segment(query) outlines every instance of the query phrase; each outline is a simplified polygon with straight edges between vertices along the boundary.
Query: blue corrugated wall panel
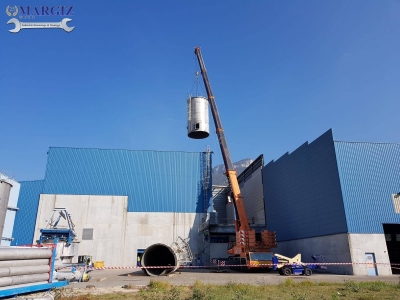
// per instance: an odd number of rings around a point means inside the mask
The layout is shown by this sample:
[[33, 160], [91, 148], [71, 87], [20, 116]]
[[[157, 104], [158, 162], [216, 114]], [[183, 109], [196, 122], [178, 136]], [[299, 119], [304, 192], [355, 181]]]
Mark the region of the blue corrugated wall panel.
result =
[[341, 142], [335, 141], [335, 147], [345, 209], [349, 233], [383, 233], [383, 228], [382, 223], [400, 223], [400, 214], [396, 214], [392, 198], [392, 194], [400, 193], [400, 144], [371, 143]]
[[128, 212], [205, 212], [203, 188], [205, 153], [116, 150], [94, 149], [60, 148], [50, 148], [49, 152], [43, 194], [73, 194], [96, 195], [128, 195]]
[[39, 181], [32, 181], [20, 182], [20, 191], [18, 201], [18, 207], [19, 209], [16, 213], [13, 230], [12, 236], [14, 239], [11, 243], [12, 246], [19, 245], [33, 244], [34, 230], [35, 226], [40, 194], [42, 193], [44, 180]]
[[277, 160], [269, 163], [263, 168], [263, 179], [267, 226], [268, 230], [276, 231], [278, 241], [306, 238], [347, 232], [347, 228], [336, 159], [332, 131], [329, 130], [310, 144], [306, 142], [292, 153], [287, 153]]

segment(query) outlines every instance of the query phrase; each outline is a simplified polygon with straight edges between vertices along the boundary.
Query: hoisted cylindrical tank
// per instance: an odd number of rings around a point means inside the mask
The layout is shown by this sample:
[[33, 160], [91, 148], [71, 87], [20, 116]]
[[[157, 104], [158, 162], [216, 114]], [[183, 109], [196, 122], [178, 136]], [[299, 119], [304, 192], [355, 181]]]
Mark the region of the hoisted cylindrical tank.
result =
[[188, 133], [188, 137], [195, 139], [201, 139], [209, 137], [209, 119], [208, 104], [208, 100], [200, 95], [195, 97], [190, 97], [187, 99], [188, 115], [188, 127], [187, 125]]
[[180, 267], [180, 263], [177, 255], [172, 248], [164, 244], [158, 243], [159, 244], [154, 244], [148, 247], [144, 252], [141, 259], [141, 265], [146, 274], [150, 276], [157, 276], [170, 274], [176, 271]]
[[0, 237], [4, 236], [3, 235], [4, 225], [7, 212], [8, 205], [10, 193], [12, 186], [10, 183], [5, 180], [1, 179], [0, 182]]

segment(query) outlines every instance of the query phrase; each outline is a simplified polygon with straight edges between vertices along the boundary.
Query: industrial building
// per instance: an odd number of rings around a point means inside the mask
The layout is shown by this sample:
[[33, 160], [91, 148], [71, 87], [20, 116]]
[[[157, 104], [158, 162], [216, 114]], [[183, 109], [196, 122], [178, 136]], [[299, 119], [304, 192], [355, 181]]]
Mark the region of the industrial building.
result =
[[[62, 207], [68, 210], [76, 227], [79, 240], [79, 255], [92, 255], [94, 260], [104, 261], [107, 266], [128, 266], [136, 264], [137, 257], [149, 246], [155, 243], [171, 244], [178, 237], [188, 239], [194, 258], [193, 264], [208, 265], [214, 258], [227, 258], [228, 243], [235, 241], [235, 211], [229, 186], [211, 186], [211, 152], [173, 152], [56, 148], [49, 148], [45, 180], [21, 182], [14, 228], [12, 245], [32, 244], [38, 239], [39, 229], [44, 227], [53, 209]], [[333, 273], [363, 275], [388, 275], [398, 271], [389, 264], [400, 264], [400, 144], [348, 142], [334, 140], [331, 129], [310, 143], [306, 142], [294, 151], [266, 164], [262, 154], [237, 177], [249, 222], [258, 235], [264, 229], [276, 232], [278, 247], [272, 251], [288, 256], [294, 256], [301, 252], [304, 262], [312, 262], [311, 255], [320, 255], [326, 263], [343, 263], [343, 265], [329, 265], [328, 270]]]
[[209, 259], [209, 254], [204, 252], [203, 237], [198, 231], [198, 227], [205, 219], [211, 196], [211, 187], [210, 174], [211, 152], [174, 152], [57, 148], [50, 148], [48, 152], [47, 166], [44, 180], [21, 182], [18, 209], [15, 220], [12, 245], [33, 244], [39, 237], [39, 230], [45, 226], [54, 208], [65, 208], [71, 216], [78, 237], [79, 245], [78, 255], [92, 255], [94, 261], [104, 261], [106, 266], [135, 266], [138, 258], [147, 247], [155, 243], [170, 245], [178, 238], [188, 239], [196, 263], [201, 264]]
[[[334, 141], [332, 130], [329, 130], [311, 143], [305, 143], [291, 153], [286, 153], [280, 158], [265, 165], [263, 169], [263, 181], [266, 212], [267, 228], [277, 232], [278, 249], [275, 251], [291, 257], [300, 252], [305, 259], [314, 254], [322, 254], [326, 262], [339, 263], [348, 263], [348, 265], [329, 266], [329, 270], [336, 273], [360, 275], [388, 275], [397, 272], [388, 263], [400, 264], [400, 144]], [[376, 268], [373, 264], [364, 264], [377, 262]]]

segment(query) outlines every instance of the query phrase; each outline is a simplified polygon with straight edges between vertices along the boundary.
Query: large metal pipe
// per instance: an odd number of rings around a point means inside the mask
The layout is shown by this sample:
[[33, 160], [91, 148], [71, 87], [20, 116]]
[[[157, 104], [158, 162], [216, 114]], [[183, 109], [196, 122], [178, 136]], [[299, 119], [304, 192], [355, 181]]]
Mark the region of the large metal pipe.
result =
[[48, 273], [44, 273], [42, 274], [38, 274], [26, 275], [16, 276], [6, 277], [0, 278], [0, 287], [16, 285], [20, 284], [33, 283], [42, 281], [46, 281], [50, 278]]
[[5, 277], [23, 275], [27, 275], [45, 273], [50, 271], [50, 265], [40, 265], [38, 266], [34, 266], [16, 267], [0, 268], [0, 277]]
[[30, 248], [8, 247], [1, 247], [0, 250], [0, 260], [4, 261], [5, 260], [17, 260], [38, 259], [51, 258], [53, 252], [51, 248]]
[[6, 216], [10, 193], [12, 186], [12, 184], [7, 181], [1, 178], [0, 183], [0, 239], [3, 235], [4, 225]]
[[[170, 274], [176, 271], [180, 267], [180, 263], [177, 255], [172, 248], [164, 244], [157, 243], [159, 244], [154, 244], [148, 247], [144, 252], [141, 259], [141, 264], [146, 274], [150, 276], [157, 276]], [[151, 268], [145, 268], [147, 267], [153, 267]]]
[[0, 268], [17, 267], [33, 266], [44, 265], [48, 265], [50, 264], [50, 260], [48, 259], [34, 259], [30, 260], [16, 260], [4, 261], [0, 261]]

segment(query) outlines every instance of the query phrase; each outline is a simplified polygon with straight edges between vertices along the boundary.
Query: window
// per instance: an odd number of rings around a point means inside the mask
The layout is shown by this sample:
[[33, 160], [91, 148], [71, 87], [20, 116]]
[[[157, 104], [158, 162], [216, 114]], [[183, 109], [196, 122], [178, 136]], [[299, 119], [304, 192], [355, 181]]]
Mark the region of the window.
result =
[[195, 128], [197, 131], [200, 127], [200, 124], [198, 123], [195, 124]]
[[227, 243], [229, 242], [229, 238], [226, 236], [213, 236], [211, 237], [210, 238], [210, 243]]
[[396, 213], [400, 213], [400, 195], [398, 194], [392, 194], [392, 198], [394, 206], [395, 211]]
[[392, 240], [391, 235], [392, 234], [385, 234], [385, 239], [387, 242]]
[[250, 259], [254, 261], [261, 261], [272, 260], [272, 253], [261, 253], [251, 252], [250, 255]]
[[93, 228], [84, 228], [82, 232], [82, 240], [93, 240]]

